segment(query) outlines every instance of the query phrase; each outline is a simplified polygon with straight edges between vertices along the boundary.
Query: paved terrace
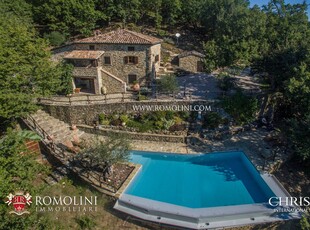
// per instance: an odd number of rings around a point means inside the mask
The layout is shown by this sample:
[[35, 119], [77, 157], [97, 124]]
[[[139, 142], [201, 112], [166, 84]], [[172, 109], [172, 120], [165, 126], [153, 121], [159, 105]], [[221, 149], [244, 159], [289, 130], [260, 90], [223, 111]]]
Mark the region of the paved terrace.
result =
[[[206, 140], [196, 139], [200, 140], [194, 145], [183, 143], [174, 143], [146, 141], [136, 140], [132, 140], [132, 149], [137, 150], [143, 151], [164, 152], [170, 153], [193, 154], [198, 153], [219, 152], [232, 150], [239, 150], [245, 152], [246, 154], [252, 162], [261, 173], [265, 173], [266, 172], [271, 173], [279, 167], [282, 162], [290, 156], [284, 151], [278, 151], [274, 158], [270, 157], [266, 159], [266, 155], [269, 154], [270, 155], [272, 151], [277, 151], [272, 149], [272, 148], [264, 139], [268, 134], [270, 132], [260, 129], [259, 130], [245, 131], [238, 134], [234, 135], [227, 139], [223, 140], [212, 141]], [[83, 137], [86, 141], [95, 138], [95, 134], [84, 133]], [[106, 137], [100, 136], [103, 140]]]

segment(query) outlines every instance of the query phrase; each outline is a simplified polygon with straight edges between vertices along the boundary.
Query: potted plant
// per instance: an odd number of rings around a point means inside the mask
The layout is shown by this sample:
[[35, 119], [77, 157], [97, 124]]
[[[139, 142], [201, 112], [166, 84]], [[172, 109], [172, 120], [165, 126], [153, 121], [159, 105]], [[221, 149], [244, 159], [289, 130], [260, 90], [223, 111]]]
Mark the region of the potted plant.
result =
[[80, 93], [81, 88], [75, 88], [74, 91], [76, 93]]
[[140, 86], [138, 81], [134, 81], [133, 84], [132, 89], [137, 92], [138, 91], [140, 90]]

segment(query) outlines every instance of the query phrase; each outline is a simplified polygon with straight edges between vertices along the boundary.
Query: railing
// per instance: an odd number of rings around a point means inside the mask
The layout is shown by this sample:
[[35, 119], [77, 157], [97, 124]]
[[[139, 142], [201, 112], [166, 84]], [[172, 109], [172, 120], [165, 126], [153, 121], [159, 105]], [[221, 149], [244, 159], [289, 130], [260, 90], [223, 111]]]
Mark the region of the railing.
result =
[[36, 121], [31, 115], [28, 115], [27, 117], [23, 119], [24, 121], [28, 126], [30, 128], [37, 133], [42, 137], [42, 141], [45, 146], [48, 147], [51, 152], [55, 153], [56, 157], [63, 162], [64, 161], [66, 161], [67, 155], [64, 150], [57, 146], [52, 139], [52, 138]]
[[[57, 146], [53, 141], [50, 136], [37, 122], [31, 115], [28, 115], [27, 117], [23, 119], [27, 126], [34, 131], [39, 134], [42, 138], [42, 142], [48, 149], [51, 154], [59, 160], [67, 167], [69, 167], [69, 165], [72, 161], [74, 156], [70, 154], [63, 149]], [[112, 193], [116, 193], [117, 189], [107, 183], [106, 181], [102, 180], [102, 175], [98, 174], [93, 171], [92, 172], [86, 171], [86, 175], [82, 171], [82, 170], [87, 168], [80, 168], [72, 166], [68, 169], [75, 173], [79, 176], [83, 176], [87, 182], [91, 183], [96, 186], [106, 190]]]
[[[118, 94], [96, 95], [85, 95], [59, 96], [55, 96], [48, 98], [38, 98], [37, 100], [38, 104], [42, 104], [69, 105], [79, 105], [100, 104], [104, 103], [106, 104], [113, 103], [128, 102], [132, 102], [140, 100], [138, 94], [123, 93]], [[202, 101], [207, 100], [207, 99], [200, 97], [193, 96], [192, 94], [185, 94], [181, 93], [177, 94], [167, 93], [156, 93], [155, 95], [147, 97], [146, 101], [168, 101], [166, 100], [173, 101], [193, 101], [197, 100]], [[208, 101], [216, 101], [216, 100], [208, 98]]]
[[54, 104], [73, 105], [89, 104], [108, 103], [120, 102], [131, 101], [136, 101], [138, 96], [131, 94], [122, 93], [120, 94], [96, 95], [88, 95], [68, 96], [57, 96], [49, 98], [38, 98], [38, 103], [41, 104]]

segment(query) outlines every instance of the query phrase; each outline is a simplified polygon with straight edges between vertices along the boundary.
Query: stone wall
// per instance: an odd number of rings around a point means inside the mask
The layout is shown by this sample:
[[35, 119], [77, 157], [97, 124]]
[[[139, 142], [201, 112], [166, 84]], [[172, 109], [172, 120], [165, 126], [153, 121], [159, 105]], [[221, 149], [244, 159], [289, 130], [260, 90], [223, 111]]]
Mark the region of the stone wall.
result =
[[[154, 63], [156, 73], [157, 72], [159, 71], [161, 56], [161, 44], [156, 44], [158, 45], [154, 45], [150, 48], [151, 52], [151, 63]], [[159, 58], [160, 59], [156, 62], [155, 58], [157, 54]], [[153, 69], [149, 69], [150, 73], [152, 70]]]
[[107, 90], [107, 94], [116, 93], [122, 93], [126, 91], [126, 86], [125, 82], [122, 81], [114, 77], [103, 71], [101, 71], [102, 82], [102, 86], [105, 86]]
[[75, 67], [73, 70], [73, 76], [78, 77], [97, 77], [97, 68], [93, 67], [94, 68], [79, 67]]
[[203, 61], [205, 60], [201, 57], [199, 57], [194, 55], [191, 55], [187, 56], [179, 58], [179, 68], [180, 68], [186, 71], [195, 73], [198, 72], [197, 69], [197, 62], [199, 61]]
[[124, 134], [128, 135], [129, 138], [135, 140], [147, 141], [166, 142], [181, 143], [185, 143], [186, 136], [166, 135], [157, 134], [143, 133], [131, 132], [123, 131], [108, 129], [98, 128], [100, 129], [95, 129], [91, 126], [83, 125], [78, 125], [77, 127], [81, 130], [88, 133], [98, 134], [101, 135], [106, 136], [112, 133], [117, 134]]
[[211, 106], [213, 111], [213, 101], [136, 101], [134, 102], [124, 102], [105, 104], [106, 103], [100, 104], [78, 105], [71, 105], [73, 106], [65, 105], [42, 105], [45, 111], [46, 111], [51, 115], [70, 124], [80, 124], [93, 125], [94, 121], [98, 121], [98, 115], [102, 113], [109, 114], [114, 112], [123, 113], [138, 112], [136, 108], [141, 105], [146, 106], [167, 106], [198, 105], [202, 105]]
[[[160, 61], [155, 63], [155, 56], [160, 54], [161, 45], [159, 44], [151, 46], [149, 45], [138, 45], [130, 44], [126, 45], [120, 44], [95, 44], [95, 49], [105, 51], [98, 63], [103, 63], [102, 68], [115, 76], [128, 84], [128, 75], [130, 74], [137, 75], [138, 80], [142, 85], [145, 81], [147, 76], [151, 75], [152, 69], [152, 64], [155, 64], [155, 70], [158, 71]], [[134, 56], [138, 57], [138, 64], [124, 64], [124, 56]], [[80, 50], [89, 50], [89, 44], [75, 44], [75, 49]], [[111, 64], [109, 65], [104, 64], [104, 56], [109, 56], [111, 60]], [[134, 47], [135, 51], [128, 51], [128, 46]]]

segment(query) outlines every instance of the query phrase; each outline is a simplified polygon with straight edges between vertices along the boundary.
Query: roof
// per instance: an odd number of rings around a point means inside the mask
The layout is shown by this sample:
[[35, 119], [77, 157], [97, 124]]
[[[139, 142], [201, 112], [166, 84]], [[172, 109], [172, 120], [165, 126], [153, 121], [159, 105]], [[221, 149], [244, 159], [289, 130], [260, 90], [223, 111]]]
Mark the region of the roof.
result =
[[104, 51], [86, 50], [73, 50], [64, 56], [65, 59], [98, 59], [104, 52]]
[[99, 43], [118, 44], [157, 44], [162, 42], [162, 40], [155, 37], [150, 36], [135, 32], [124, 29], [119, 29], [107, 33], [94, 35], [96, 36], [81, 39], [74, 42], [77, 43]]
[[188, 56], [197, 56], [203, 58], [205, 57], [205, 55], [196, 51], [186, 51], [178, 55], [179, 58], [182, 58]]

